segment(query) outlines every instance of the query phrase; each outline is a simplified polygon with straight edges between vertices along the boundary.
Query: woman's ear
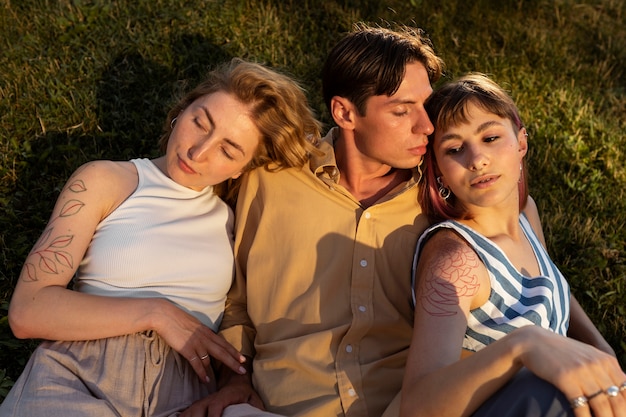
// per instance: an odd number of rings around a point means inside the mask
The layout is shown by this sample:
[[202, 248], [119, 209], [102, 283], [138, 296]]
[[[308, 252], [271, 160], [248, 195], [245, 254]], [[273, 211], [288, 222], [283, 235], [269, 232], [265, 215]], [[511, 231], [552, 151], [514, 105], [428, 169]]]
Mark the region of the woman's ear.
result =
[[343, 97], [338, 96], [334, 96], [331, 100], [330, 107], [330, 112], [336, 124], [340, 127], [344, 129], [352, 129], [354, 125], [354, 117], [356, 110], [355, 106], [353, 105], [351, 101]]
[[522, 156], [525, 156], [528, 150], [528, 135], [527, 131], [525, 127], [523, 127], [519, 130], [517, 139], [518, 137], [519, 150], [522, 154]]

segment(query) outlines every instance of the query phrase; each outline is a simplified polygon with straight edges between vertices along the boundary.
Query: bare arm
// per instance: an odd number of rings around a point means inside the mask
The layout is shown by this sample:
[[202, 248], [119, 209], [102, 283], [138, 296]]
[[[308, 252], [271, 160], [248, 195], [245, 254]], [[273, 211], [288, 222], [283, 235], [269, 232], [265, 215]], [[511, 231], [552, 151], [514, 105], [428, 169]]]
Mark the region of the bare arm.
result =
[[523, 210], [523, 212], [526, 216], [533, 230], [545, 249], [546, 247], [545, 237], [544, 235], [540, 218], [536, 204], [532, 197], [528, 196], [528, 199], [526, 205]]
[[[537, 326], [527, 326], [517, 330], [477, 352], [459, 361], [459, 353], [466, 324], [465, 316], [471, 305], [467, 290], [462, 292], [457, 284], [454, 291], [440, 292], [445, 295], [437, 302], [439, 309], [425, 309], [423, 304], [416, 306], [414, 332], [403, 383], [400, 417], [425, 416], [469, 416], [523, 367], [556, 386], [569, 399], [582, 395], [589, 395], [626, 380], [626, 376], [614, 357], [586, 344], [558, 335]], [[446, 242], [435, 235], [424, 248], [418, 265], [416, 285], [418, 300], [428, 296], [428, 280], [440, 280], [441, 274], [437, 273], [438, 258], [444, 257], [446, 253], [455, 248], [454, 242]], [[626, 395], [622, 394], [610, 400], [604, 395], [599, 396], [590, 404], [596, 415], [614, 416], [623, 415], [626, 405]], [[480, 270], [472, 267], [469, 257], [463, 275], [469, 278], [473, 272], [480, 277]], [[577, 417], [589, 416], [589, 408], [576, 409]], [[454, 393], [453, 402], [449, 393]]]
[[[570, 323], [568, 332], [568, 336], [580, 341], [591, 345], [603, 351], [615, 356], [614, 350], [606, 341], [580, 305], [576, 298], [572, 295], [570, 299]], [[527, 216], [535, 233], [546, 248], [546, 244], [539, 216], [536, 205], [533, 199], [529, 197], [526, 207], [524, 208], [524, 212]]]
[[85, 165], [77, 170], [61, 191], [46, 228], [26, 259], [11, 301], [9, 317], [12, 328], [17, 337], [59, 340], [81, 340], [115, 336], [149, 328], [151, 314], [148, 303], [134, 303], [129, 300], [110, 299], [77, 293], [66, 289], [85, 253], [99, 222], [115, 208], [136, 186], [136, 174], [107, 161], [97, 161]]
[[570, 299], [570, 323], [568, 331], [568, 336], [593, 346], [613, 356], [616, 356], [614, 351], [584, 311], [574, 296], [572, 295]]
[[[85, 253], [100, 221], [113, 211], [136, 188], [137, 180], [136, 172], [129, 164], [106, 161], [98, 161], [84, 165], [74, 173], [61, 192], [46, 228], [26, 259], [11, 301], [9, 312], [10, 325], [15, 335], [21, 338], [37, 338], [53, 340], [89, 340], [123, 335], [148, 330], [155, 330], [176, 350], [188, 359], [210, 353], [236, 369], [240, 367], [240, 356], [238, 352], [195, 318], [166, 300], [157, 298], [145, 299], [106, 297], [81, 293], [66, 289]], [[201, 378], [205, 380], [209, 362], [192, 361], [192, 365]]]
[[[626, 375], [620, 368], [615, 358], [588, 345], [553, 333], [537, 326], [527, 326], [517, 330], [467, 358], [432, 372], [427, 378], [414, 378], [411, 368], [407, 368], [402, 395], [401, 416], [469, 416], [487, 399], [506, 383], [522, 366], [559, 388], [569, 400], [582, 395], [590, 395], [626, 380]], [[626, 398], [623, 394], [610, 399], [605, 395], [598, 396], [590, 404], [596, 415], [621, 416], [626, 409]], [[589, 408], [585, 407], [576, 410], [577, 417], [590, 416]], [[455, 393], [453, 402], [448, 396], [451, 392]], [[598, 413], [601, 408], [606, 414]], [[437, 387], [447, 387], [443, 391]]]
[[[463, 383], [452, 383], [456, 377], [446, 371], [451, 364], [461, 366], [462, 345], [467, 325], [467, 318], [471, 309], [484, 303], [490, 291], [489, 279], [484, 266], [476, 254], [467, 243], [452, 231], [441, 230], [429, 239], [420, 254], [415, 283], [416, 301], [413, 336], [403, 386], [401, 408], [401, 416], [436, 415], [461, 415], [462, 411], [470, 407], [474, 409], [487, 398], [487, 394], [475, 395], [475, 386], [471, 377]], [[440, 389], [443, 385], [447, 388], [443, 391], [456, 393], [454, 401], [445, 400]], [[477, 369], [488, 365], [480, 363]]]

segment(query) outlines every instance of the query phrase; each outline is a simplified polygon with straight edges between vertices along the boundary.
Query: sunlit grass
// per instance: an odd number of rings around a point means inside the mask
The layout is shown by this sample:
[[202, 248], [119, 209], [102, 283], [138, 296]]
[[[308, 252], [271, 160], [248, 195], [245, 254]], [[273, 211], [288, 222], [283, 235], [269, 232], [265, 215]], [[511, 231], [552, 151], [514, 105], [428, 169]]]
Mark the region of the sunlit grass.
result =
[[507, 87], [518, 103], [530, 135], [531, 193], [539, 205], [550, 252], [568, 278], [578, 299], [618, 353], [621, 363], [626, 365], [626, 265], [626, 170], [624, 163], [626, 120], [626, 11], [622, 0], [571, 1], [567, 0], [472, 1], [376, 0], [237, 0], [189, 1], [175, 0], [75, 1], [5, 0], [0, 3], [0, 249], [0, 399], [20, 373], [34, 343], [14, 340], [6, 323], [7, 302], [26, 255], [44, 226], [60, 188], [71, 172], [82, 163], [95, 158], [122, 159], [155, 155], [157, 139], [169, 104], [180, 90], [200, 79], [211, 66], [234, 56], [254, 59], [282, 69], [301, 80], [319, 116], [328, 124], [328, 116], [321, 100], [320, 71], [327, 49], [356, 21], [407, 23], [425, 28], [447, 64], [447, 79], [471, 70], [485, 72]]

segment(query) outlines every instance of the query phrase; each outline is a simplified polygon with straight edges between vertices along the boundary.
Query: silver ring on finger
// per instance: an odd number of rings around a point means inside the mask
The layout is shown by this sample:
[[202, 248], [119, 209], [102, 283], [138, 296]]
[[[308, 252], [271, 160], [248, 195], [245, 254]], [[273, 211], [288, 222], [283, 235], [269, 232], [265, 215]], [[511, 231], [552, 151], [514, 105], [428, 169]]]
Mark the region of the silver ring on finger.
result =
[[196, 356], [192, 357], [190, 360], [189, 358], [189, 362], [191, 362], [198, 359], [198, 358], [199, 357]]
[[600, 390], [588, 396], [587, 397], [588, 400], [590, 400], [606, 392], [604, 390]]
[[626, 381], [624, 381], [619, 387], [619, 391], [623, 391], [626, 390]]
[[604, 391], [605, 393], [608, 397], [615, 397], [619, 394], [620, 390], [621, 389], [617, 386], [613, 385], [609, 387]]
[[586, 396], [582, 395], [572, 399], [570, 402], [572, 409], [574, 409], [588, 405], [588, 399]]
[[204, 355], [200, 357], [201, 362], [202, 361], [208, 358], [209, 356], [208, 352], [207, 354]]

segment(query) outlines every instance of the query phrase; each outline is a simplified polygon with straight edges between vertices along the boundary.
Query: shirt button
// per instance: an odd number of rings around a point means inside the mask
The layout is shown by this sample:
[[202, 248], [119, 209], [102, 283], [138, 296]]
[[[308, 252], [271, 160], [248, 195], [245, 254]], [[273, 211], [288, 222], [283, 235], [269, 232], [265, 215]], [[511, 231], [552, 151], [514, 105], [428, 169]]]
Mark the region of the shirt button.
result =
[[371, 218], [371, 214], [370, 212], [366, 212], [364, 215], [366, 219], [370, 219]]
[[364, 312], [366, 311], [366, 307], [364, 306], [360, 306], [358, 307], [359, 311]]
[[346, 348], [346, 352], [350, 353], [354, 350], [353, 349], [351, 345], [347, 345]]
[[360, 266], [365, 267], [369, 264], [368, 263], [367, 260], [364, 259], [360, 261]]
[[349, 389], [348, 392], [350, 396], [354, 397], [356, 394], [355, 390], [353, 389]]

